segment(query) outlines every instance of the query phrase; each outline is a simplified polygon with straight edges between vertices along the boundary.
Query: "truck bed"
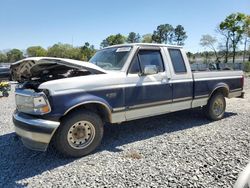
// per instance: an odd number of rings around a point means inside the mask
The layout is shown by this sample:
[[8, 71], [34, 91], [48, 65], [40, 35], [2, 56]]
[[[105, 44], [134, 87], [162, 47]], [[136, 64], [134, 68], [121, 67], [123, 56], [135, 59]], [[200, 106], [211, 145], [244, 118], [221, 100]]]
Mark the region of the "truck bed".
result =
[[241, 71], [236, 71], [227, 70], [223, 71], [217, 71], [193, 72], [194, 88], [194, 99], [200, 98], [204, 98], [209, 97], [210, 94], [217, 88], [223, 86], [228, 89], [228, 97], [229, 97], [234, 94], [236, 94], [234, 95], [240, 94], [243, 89], [243, 72]]

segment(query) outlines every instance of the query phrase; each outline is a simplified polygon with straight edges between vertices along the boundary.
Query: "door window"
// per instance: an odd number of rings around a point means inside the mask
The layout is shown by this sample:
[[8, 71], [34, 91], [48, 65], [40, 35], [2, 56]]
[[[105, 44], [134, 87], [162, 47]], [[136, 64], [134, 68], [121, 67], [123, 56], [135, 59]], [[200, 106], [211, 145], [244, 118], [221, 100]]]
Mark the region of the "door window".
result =
[[158, 72], [163, 72], [164, 70], [163, 62], [160, 51], [158, 50], [140, 50], [138, 54], [138, 56], [140, 61], [141, 69], [144, 70], [144, 67], [147, 65], [155, 65], [157, 68]]
[[164, 72], [164, 66], [161, 54], [159, 50], [140, 50], [136, 56], [133, 59], [131, 63], [130, 70], [129, 68], [129, 73], [133, 74], [141, 72], [141, 70], [144, 70], [144, 67], [147, 65], [155, 65], [157, 68], [158, 72]]

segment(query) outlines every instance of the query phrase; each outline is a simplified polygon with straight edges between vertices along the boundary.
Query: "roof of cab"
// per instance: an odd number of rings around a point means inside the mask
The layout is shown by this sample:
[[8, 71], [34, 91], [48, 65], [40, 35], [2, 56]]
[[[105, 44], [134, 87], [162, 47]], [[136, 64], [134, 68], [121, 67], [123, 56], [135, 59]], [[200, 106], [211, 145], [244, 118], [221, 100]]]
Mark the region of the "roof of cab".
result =
[[104, 49], [115, 47], [119, 47], [130, 46], [148, 46], [163, 47], [178, 48], [183, 48], [183, 46], [173, 45], [162, 44], [156, 43], [130, 43], [126, 44], [122, 44], [114, 45], [103, 48]]

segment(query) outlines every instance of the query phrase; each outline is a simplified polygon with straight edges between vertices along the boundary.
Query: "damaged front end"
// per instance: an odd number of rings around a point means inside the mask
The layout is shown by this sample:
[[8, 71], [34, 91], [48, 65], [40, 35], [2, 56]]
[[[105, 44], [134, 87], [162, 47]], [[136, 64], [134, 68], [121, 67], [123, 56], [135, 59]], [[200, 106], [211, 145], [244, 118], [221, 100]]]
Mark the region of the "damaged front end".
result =
[[50, 92], [46, 89], [39, 89], [39, 87], [42, 83], [54, 80], [63, 79], [94, 74], [105, 74], [105, 71], [93, 64], [74, 60], [57, 58], [37, 57], [33, 58], [28, 58], [17, 62], [11, 65], [11, 71], [12, 79], [18, 82], [15, 93], [16, 105], [16, 110], [13, 115], [13, 119], [16, 134], [20, 136], [25, 146], [31, 149], [43, 151], [46, 150], [55, 132], [60, 124], [61, 123], [57, 120], [46, 119], [44, 115], [49, 115], [53, 109], [50, 104]]
[[12, 64], [11, 67], [11, 75], [13, 80], [21, 83], [21, 87], [25, 89], [34, 89], [36, 92], [40, 84], [48, 81], [60, 79], [73, 77], [84, 76], [92, 74], [102, 74], [107, 73], [103, 69], [91, 63], [85, 62], [69, 59], [58, 58], [44, 57], [33, 57], [31, 58], [27, 58]]

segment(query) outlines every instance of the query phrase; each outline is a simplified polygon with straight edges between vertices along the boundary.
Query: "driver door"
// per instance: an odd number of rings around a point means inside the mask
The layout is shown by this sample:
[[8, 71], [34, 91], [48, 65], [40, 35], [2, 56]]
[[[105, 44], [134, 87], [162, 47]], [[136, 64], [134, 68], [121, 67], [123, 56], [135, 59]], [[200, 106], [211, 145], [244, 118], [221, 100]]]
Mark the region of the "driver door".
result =
[[[172, 96], [172, 88], [170, 84], [169, 84], [162, 56], [161, 49], [157, 47], [153, 47], [151, 48], [145, 48], [147, 49], [140, 48], [135, 55], [132, 61], [127, 75], [126, 82], [129, 86], [125, 88], [125, 101], [126, 109], [125, 115], [127, 120], [135, 119], [139, 118], [168, 112], [171, 110]], [[144, 74], [145, 66], [156, 66], [157, 72], [150, 74]]]

